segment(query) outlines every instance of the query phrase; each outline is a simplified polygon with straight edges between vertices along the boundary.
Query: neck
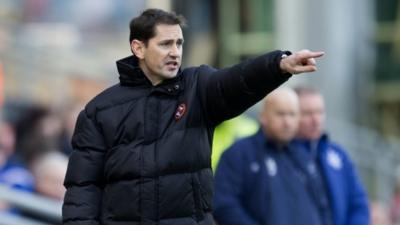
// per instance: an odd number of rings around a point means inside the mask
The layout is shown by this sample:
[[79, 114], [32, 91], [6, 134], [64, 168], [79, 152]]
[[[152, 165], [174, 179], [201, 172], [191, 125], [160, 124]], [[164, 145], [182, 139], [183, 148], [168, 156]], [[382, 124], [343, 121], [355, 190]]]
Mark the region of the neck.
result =
[[147, 78], [152, 84], [154, 86], [155, 86], [161, 83], [163, 81], [159, 79], [157, 79], [153, 76], [152, 76], [150, 71], [148, 69], [143, 60], [139, 60], [139, 64], [138, 64], [140, 69], [142, 70], [144, 74]]

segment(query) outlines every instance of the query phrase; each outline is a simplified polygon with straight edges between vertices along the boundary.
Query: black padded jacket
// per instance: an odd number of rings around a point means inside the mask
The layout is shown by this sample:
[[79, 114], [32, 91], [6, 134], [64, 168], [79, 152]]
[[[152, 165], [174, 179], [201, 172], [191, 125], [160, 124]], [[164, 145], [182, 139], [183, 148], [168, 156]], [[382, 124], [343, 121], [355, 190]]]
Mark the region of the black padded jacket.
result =
[[63, 206], [63, 223], [69, 225], [150, 225], [161, 224], [188, 225], [193, 224], [212, 225], [211, 212], [212, 208], [213, 178], [210, 161], [212, 137], [215, 126], [225, 120], [238, 115], [261, 99], [268, 93], [287, 80], [291, 75], [281, 73], [279, 66], [282, 54], [287, 52], [275, 51], [228, 68], [217, 70], [208, 66], [194, 67], [180, 70], [175, 78], [167, 80], [154, 87], [139, 68], [137, 57], [131, 56], [117, 61], [120, 83], [108, 88], [90, 101], [79, 115], [72, 140], [73, 152], [70, 158], [67, 173], [64, 184], [67, 189]]

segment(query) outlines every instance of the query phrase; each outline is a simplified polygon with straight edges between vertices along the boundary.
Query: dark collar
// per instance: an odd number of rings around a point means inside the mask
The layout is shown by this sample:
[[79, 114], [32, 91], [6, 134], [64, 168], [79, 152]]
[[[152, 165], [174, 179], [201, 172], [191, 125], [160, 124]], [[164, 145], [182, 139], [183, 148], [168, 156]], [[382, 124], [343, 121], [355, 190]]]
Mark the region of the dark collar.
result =
[[[145, 75], [138, 65], [139, 61], [136, 56], [133, 55], [128, 57], [121, 59], [116, 62], [119, 75], [120, 84], [123, 86], [142, 86], [146, 87], [153, 88], [153, 86], [151, 82]], [[183, 88], [181, 77], [181, 70], [179, 69], [177, 76], [171, 79], [165, 80], [159, 85], [154, 86], [154, 91], [158, 91], [163, 92], [174, 95], [180, 92]]]

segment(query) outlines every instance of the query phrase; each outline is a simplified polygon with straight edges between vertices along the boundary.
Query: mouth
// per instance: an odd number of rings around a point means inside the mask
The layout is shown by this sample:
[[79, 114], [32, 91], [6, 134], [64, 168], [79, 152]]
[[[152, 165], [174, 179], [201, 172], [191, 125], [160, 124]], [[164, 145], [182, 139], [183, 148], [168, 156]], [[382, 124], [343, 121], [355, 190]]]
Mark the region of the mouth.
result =
[[168, 61], [166, 64], [169, 70], [175, 70], [177, 69], [179, 65], [177, 61]]

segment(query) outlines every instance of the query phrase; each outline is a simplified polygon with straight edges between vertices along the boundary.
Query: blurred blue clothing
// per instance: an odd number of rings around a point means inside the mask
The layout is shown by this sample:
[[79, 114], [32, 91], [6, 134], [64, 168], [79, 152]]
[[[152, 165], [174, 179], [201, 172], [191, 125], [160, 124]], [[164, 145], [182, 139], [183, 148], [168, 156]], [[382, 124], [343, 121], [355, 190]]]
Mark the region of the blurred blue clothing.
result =
[[254, 135], [239, 141], [223, 153], [215, 177], [214, 216], [219, 225], [298, 225], [302, 224], [313, 225], [321, 224], [348, 225], [369, 225], [369, 217], [366, 194], [356, 176], [352, 164], [344, 151], [336, 145], [331, 144], [325, 134], [319, 142], [317, 153], [314, 157], [318, 162], [314, 164], [309, 164], [314, 161], [311, 150], [307, 148], [309, 143], [302, 141], [292, 142], [286, 146], [278, 146], [266, 138], [264, 132], [260, 131]]
[[285, 146], [278, 146], [267, 138], [264, 133], [260, 130], [257, 134], [238, 141], [224, 152], [217, 168], [215, 178], [214, 215], [216, 222], [221, 225], [324, 225], [317, 206], [314, 201], [314, 197], [309, 189], [307, 177], [294, 163], [290, 152], [294, 152], [300, 147], [293, 142]]
[[309, 141], [299, 140], [298, 143], [310, 153], [315, 149], [317, 153], [316, 157], [326, 184], [331, 208], [332, 210], [334, 225], [366, 225], [370, 224], [370, 217], [367, 196], [350, 158], [345, 151], [345, 150], [338, 145], [330, 141], [329, 137], [325, 133], [316, 143], [312, 143]]
[[[5, 185], [14, 189], [29, 192], [33, 192], [35, 184], [33, 176], [30, 172], [30, 171], [25, 168], [22, 163], [18, 162], [18, 160], [17, 159], [12, 157], [2, 166], [0, 166], [0, 184]], [[8, 210], [8, 211], [12, 213], [18, 213], [18, 210], [12, 208]]]
[[12, 157], [2, 166], [0, 166], [0, 184], [4, 184], [8, 186], [16, 189], [21, 190], [32, 192], [34, 191], [34, 180], [33, 176], [29, 170], [21, 163], [20, 163], [18, 159], [14, 157]]

